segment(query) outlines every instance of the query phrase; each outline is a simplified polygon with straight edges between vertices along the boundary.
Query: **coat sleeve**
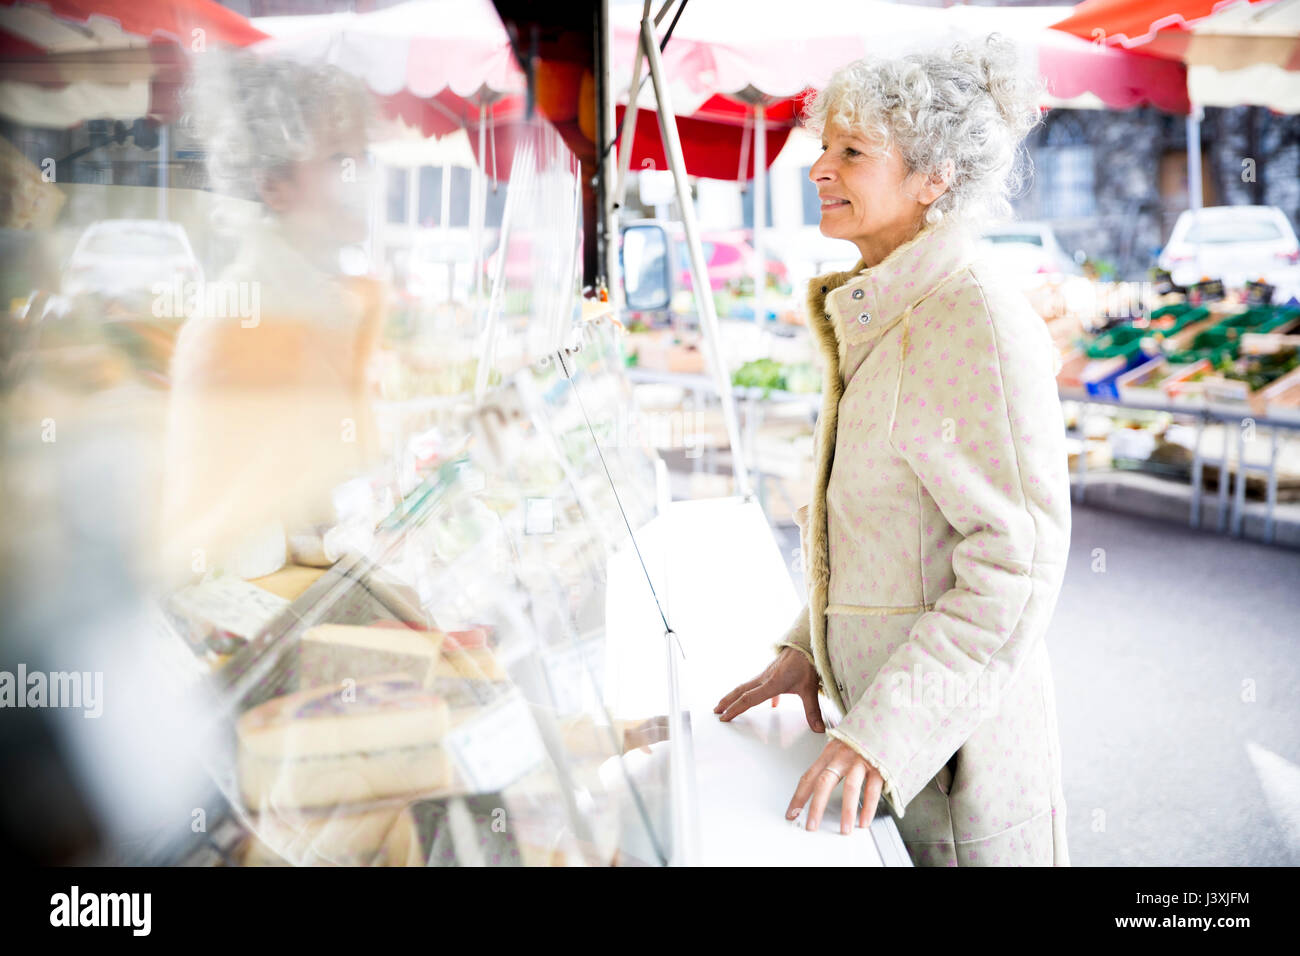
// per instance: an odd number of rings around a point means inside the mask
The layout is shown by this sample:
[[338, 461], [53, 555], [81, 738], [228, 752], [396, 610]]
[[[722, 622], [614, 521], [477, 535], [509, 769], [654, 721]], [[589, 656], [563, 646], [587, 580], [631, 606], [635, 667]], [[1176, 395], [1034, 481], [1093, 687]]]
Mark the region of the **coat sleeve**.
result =
[[[815, 660], [811, 647], [811, 622], [809, 614], [809, 606], [806, 601], [802, 608], [781, 639], [773, 649], [778, 655], [784, 647], [792, 647], [798, 650], [815, 666]], [[806, 562], [808, 551], [807, 517], [809, 508], [805, 505], [798, 508], [794, 516], [801, 535], [801, 550], [802, 560]]]
[[778, 654], [786, 647], [792, 647], [799, 651], [816, 667], [811, 647], [810, 621], [808, 604], [806, 602], [783, 637], [774, 647], [774, 651]]
[[896, 454], [906, 461], [959, 539], [951, 553], [954, 586], [939, 595], [924, 594], [925, 608], [833, 734], [881, 771], [884, 795], [898, 816], [988, 715], [989, 700], [1010, 684], [1042, 635], [1062, 577], [1068, 541], [1068, 491], [1063, 432], [1047, 337], [1041, 320], [1012, 304], [1004, 322], [995, 322], [983, 288], [972, 281], [961, 291], [955, 310], [907, 329], [889, 436]]

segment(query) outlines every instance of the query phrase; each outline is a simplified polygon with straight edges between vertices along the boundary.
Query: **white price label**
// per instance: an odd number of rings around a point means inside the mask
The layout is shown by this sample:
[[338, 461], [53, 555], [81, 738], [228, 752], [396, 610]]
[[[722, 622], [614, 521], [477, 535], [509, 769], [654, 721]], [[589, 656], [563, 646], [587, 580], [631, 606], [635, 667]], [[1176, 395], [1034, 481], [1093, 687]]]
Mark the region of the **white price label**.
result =
[[554, 501], [548, 497], [525, 498], [525, 517], [524, 528], [525, 534], [554, 534], [555, 526]]
[[196, 624], [206, 623], [215, 629], [250, 639], [289, 605], [289, 601], [238, 578], [226, 577], [213, 580], [181, 589], [171, 599], [173, 608]]
[[557, 712], [563, 714], [585, 711], [584, 702], [588, 699], [599, 700], [604, 672], [604, 638], [590, 638], [558, 648], [546, 650], [543, 660], [553, 703]]
[[456, 727], [446, 738], [445, 744], [456, 763], [462, 777], [474, 792], [487, 792], [500, 790], [530, 771], [545, 758], [545, 749], [526, 701], [520, 695], [514, 694]]

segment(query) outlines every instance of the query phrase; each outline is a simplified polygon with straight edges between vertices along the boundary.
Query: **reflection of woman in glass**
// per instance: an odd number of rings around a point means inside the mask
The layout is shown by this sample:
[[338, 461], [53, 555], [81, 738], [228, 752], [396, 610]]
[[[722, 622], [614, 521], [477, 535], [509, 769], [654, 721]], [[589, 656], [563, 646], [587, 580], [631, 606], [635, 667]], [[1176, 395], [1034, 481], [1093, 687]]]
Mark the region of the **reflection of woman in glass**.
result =
[[727, 694], [715, 708], [726, 721], [781, 692], [800, 695], [811, 727], [823, 731], [818, 685], [844, 714], [821, 756], [799, 781], [787, 815], [808, 807], [810, 828], [816, 828], [834, 789], [843, 782], [842, 833], [870, 823], [882, 795], [893, 810], [911, 857], [918, 865], [1066, 865], [1068, 858], [1053, 684], [1044, 639], [1062, 581], [1069, 544], [1070, 517], [1063, 424], [1054, 378], [1054, 350], [1043, 322], [1019, 292], [979, 259], [972, 231], [989, 213], [1007, 212], [1005, 193], [1021, 139], [1038, 118], [1036, 90], [1017, 70], [1011, 44], [991, 38], [987, 45], [884, 62], [859, 61], [840, 70], [812, 104], [812, 127], [822, 132], [823, 154], [809, 172], [821, 197], [822, 233], [854, 242], [862, 257], [853, 269], [813, 279], [808, 292], [810, 327], [828, 362], [825, 402], [818, 425], [814, 495], [802, 521], [810, 603], [783, 639], [779, 656], [762, 675]]
[[367, 402], [366, 369], [379, 330], [380, 296], [374, 284], [340, 275], [340, 250], [367, 237], [368, 198], [365, 154], [371, 105], [363, 85], [340, 71], [244, 54], [220, 59], [209, 53], [190, 92], [189, 115], [207, 149], [215, 187], [261, 204], [242, 233], [237, 256], [206, 297], [208, 310], [190, 316], [178, 339], [172, 367], [173, 395], [165, 527], [178, 558], [188, 567], [196, 550], [207, 557], [200, 567], [220, 566], [248, 578], [272, 572], [285, 562], [287, 534], [332, 524], [331, 490], [366, 467], [375, 436]]

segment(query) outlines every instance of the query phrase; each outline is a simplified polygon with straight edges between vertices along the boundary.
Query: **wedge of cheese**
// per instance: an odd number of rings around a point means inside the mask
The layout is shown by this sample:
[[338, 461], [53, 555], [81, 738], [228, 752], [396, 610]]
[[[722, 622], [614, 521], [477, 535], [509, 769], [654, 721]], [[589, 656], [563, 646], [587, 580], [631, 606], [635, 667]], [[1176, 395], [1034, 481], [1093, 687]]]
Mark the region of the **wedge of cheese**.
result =
[[295, 600], [310, 588], [325, 572], [326, 568], [289, 565], [267, 576], [251, 579], [249, 583], [291, 602]]
[[384, 674], [404, 674], [423, 686], [430, 687], [443, 668], [441, 659], [442, 635], [434, 631], [422, 631], [403, 628], [369, 627], [330, 624], [316, 626], [304, 632], [299, 644], [299, 674], [302, 687], [333, 685], [347, 679], [357, 680]]
[[393, 621], [377, 621], [369, 628], [359, 629], [407, 635], [406, 641], [411, 642], [410, 635], [422, 635], [431, 641], [435, 641], [441, 650], [441, 659], [436, 668], [435, 678], [493, 682], [507, 680], [507, 674], [491, 648], [488, 628], [474, 627], [463, 630], [442, 632]]
[[503, 681], [507, 679], [506, 672], [492, 651], [486, 648], [464, 648], [445, 645], [437, 671], [438, 678], [453, 678], [475, 681]]
[[238, 770], [241, 792], [247, 808], [257, 813], [292, 808], [316, 808], [373, 801], [401, 795], [433, 792], [450, 786], [454, 777], [451, 760], [440, 744], [450, 724], [447, 702], [429, 693], [408, 676], [395, 674], [357, 680], [278, 697], [247, 711], [238, 722]]
[[418, 866], [424, 864], [414, 818], [408, 806], [397, 805], [353, 813], [324, 813], [274, 812], [263, 814], [253, 821], [254, 834], [246, 842], [241, 860], [243, 866], [280, 866], [288, 864], [306, 866]]

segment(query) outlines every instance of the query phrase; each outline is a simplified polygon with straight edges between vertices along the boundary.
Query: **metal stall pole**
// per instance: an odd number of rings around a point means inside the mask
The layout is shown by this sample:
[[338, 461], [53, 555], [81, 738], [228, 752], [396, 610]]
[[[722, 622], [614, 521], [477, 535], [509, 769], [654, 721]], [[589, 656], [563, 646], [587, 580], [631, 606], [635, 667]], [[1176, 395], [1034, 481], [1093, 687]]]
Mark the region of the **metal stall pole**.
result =
[[478, 316], [483, 315], [485, 290], [484, 285], [484, 250], [486, 227], [487, 174], [486, 167], [486, 136], [487, 108], [484, 91], [480, 91], [478, 135], [478, 161], [474, 169], [473, 194], [473, 204], [472, 241], [474, 245], [473, 267], [474, 271], [473, 282], [475, 310]]
[[753, 204], [754, 210], [753, 240], [756, 256], [754, 298], [756, 327], [761, 328], [766, 321], [765, 297], [766, 263], [763, 251], [763, 237], [766, 225], [767, 167], [765, 105], [760, 97], [754, 108], [754, 147]]
[[597, 129], [596, 143], [601, 150], [598, 162], [600, 168], [595, 180], [599, 205], [602, 214], [603, 252], [602, 271], [611, 305], [617, 310], [623, 306], [618, 289], [619, 231], [617, 205], [611, 199], [610, 193], [618, 173], [618, 165], [614, 155], [612, 138], [616, 128], [616, 115], [613, 93], [613, 51], [609, 4], [608, 0], [603, 0], [596, 5], [597, 31], [598, 82], [596, 91]]
[[[513, 208], [516, 204], [517, 190], [508, 188], [498, 242], [496, 266], [491, 284], [489, 301], [480, 343], [476, 351], [478, 363], [476, 370], [474, 394], [474, 405], [480, 404], [487, 389], [490, 372], [495, 360], [497, 327], [499, 312], [504, 306], [505, 269]], [[531, 162], [531, 153], [526, 161]]]
[[[620, 129], [618, 144], [618, 157], [617, 176], [611, 195], [611, 207], [615, 214], [621, 211], [624, 204], [626, 185], [635, 130], [635, 121], [638, 111], [637, 103], [642, 79], [642, 63], [643, 57], [642, 46], [639, 41], [634, 58], [632, 79], [629, 88], [629, 99]], [[644, 0], [643, 20], [649, 15], [651, 0]]]
[[[637, 102], [643, 82], [642, 68], [643, 54], [642, 44], [638, 43], [634, 59], [632, 80], [629, 89], [629, 101], [620, 129], [618, 144], [618, 174], [611, 196], [613, 210], [618, 213], [623, 207], [635, 131], [635, 120], [638, 112]], [[654, 18], [654, 23], [657, 27], [672, 5], [674, 0], [666, 0], [659, 12]], [[652, 0], [644, 0], [643, 13], [643, 20], [649, 16]]]
[[649, 66], [656, 97], [658, 118], [665, 151], [674, 177], [690, 258], [692, 279], [704, 333], [704, 341], [718, 391], [731, 450], [732, 464], [737, 493], [745, 499], [753, 497], [741, 439], [732, 389], [722, 357], [717, 315], [709, 284], [683, 157], [675, 116], [672, 112], [669, 92], [662, 75], [662, 66], [651, 19], [644, 17], [641, 22], [641, 45]]
[[1186, 118], [1186, 131], [1187, 143], [1189, 207], [1195, 211], [1203, 207], [1202, 182], [1201, 130], [1200, 123], [1203, 113], [1202, 106], [1193, 104]]

